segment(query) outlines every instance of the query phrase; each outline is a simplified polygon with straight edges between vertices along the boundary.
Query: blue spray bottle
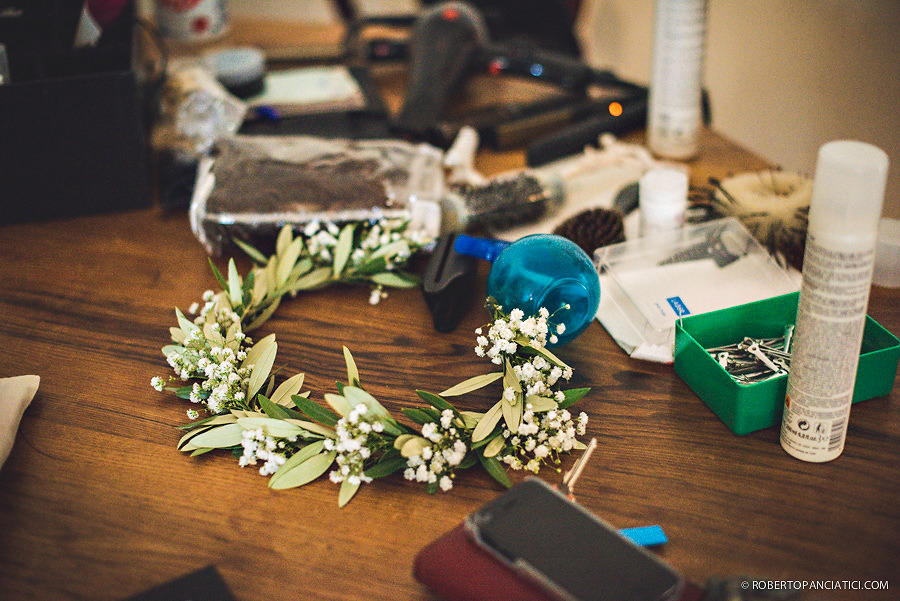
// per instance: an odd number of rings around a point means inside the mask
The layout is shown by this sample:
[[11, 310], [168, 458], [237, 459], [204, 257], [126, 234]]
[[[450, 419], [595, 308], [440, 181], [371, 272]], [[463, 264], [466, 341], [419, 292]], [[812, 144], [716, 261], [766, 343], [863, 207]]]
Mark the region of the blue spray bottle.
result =
[[584, 331], [596, 315], [600, 298], [599, 278], [591, 259], [577, 244], [561, 236], [549, 234], [534, 234], [520, 239], [512, 243], [508, 242], [458, 235], [454, 245], [456, 252], [476, 257], [493, 262], [488, 278], [487, 291], [507, 312], [517, 307], [529, 315], [535, 315], [542, 306], [552, 314], [550, 321], [553, 326], [564, 324], [564, 331], [558, 335], [557, 346], [572, 340]]

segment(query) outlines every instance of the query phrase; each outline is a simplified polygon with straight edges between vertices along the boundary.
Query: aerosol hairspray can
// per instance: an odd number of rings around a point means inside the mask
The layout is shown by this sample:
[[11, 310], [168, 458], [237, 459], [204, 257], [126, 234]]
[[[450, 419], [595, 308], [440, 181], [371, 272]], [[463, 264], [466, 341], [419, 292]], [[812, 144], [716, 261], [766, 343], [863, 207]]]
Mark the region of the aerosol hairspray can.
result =
[[707, 0], [657, 0], [655, 7], [652, 70], [648, 101], [648, 145], [655, 154], [662, 157], [677, 160], [689, 159], [697, 154], [699, 147], [699, 136], [702, 119], [701, 98], [701, 83], [705, 53], [705, 45], [707, 14]]
[[873, 272], [878, 226], [882, 208], [888, 167], [888, 157], [884, 151], [871, 145], [854, 141], [834, 141], [821, 146], [819, 152], [810, 207], [808, 232], [802, 271], [802, 280], [781, 432], [781, 445], [792, 457], [811, 462], [831, 461], [843, 452]]

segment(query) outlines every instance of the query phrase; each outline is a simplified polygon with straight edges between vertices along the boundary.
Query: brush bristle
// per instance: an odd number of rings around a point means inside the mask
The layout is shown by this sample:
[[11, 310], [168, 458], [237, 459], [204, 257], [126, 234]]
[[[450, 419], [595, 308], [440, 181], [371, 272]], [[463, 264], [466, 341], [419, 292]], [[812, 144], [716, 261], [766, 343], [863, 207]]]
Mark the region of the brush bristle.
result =
[[600, 247], [624, 241], [625, 237], [623, 217], [619, 211], [602, 208], [596, 208], [583, 211], [564, 221], [554, 229], [552, 233], [565, 237], [579, 245], [589, 256], [593, 256], [594, 251]]
[[758, 241], [772, 253], [780, 253], [789, 264], [798, 269], [802, 268], [813, 180], [807, 176], [794, 172], [774, 170], [738, 174], [721, 181], [711, 180], [716, 189], [711, 199], [723, 215], [737, 217]]
[[516, 225], [536, 221], [558, 206], [561, 201], [560, 193], [544, 185], [534, 176], [527, 173], [521, 173], [511, 177], [498, 178], [481, 185], [464, 185], [455, 187], [454, 192], [461, 196], [468, 212], [470, 225], [496, 229], [503, 229]]

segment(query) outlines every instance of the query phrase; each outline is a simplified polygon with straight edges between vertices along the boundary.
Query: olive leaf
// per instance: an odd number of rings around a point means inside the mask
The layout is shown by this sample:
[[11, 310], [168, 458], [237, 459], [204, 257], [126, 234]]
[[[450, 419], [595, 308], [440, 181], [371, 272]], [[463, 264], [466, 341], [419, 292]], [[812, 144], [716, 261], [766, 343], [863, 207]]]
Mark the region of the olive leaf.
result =
[[283, 253], [279, 253], [278, 260], [278, 264], [276, 272], [276, 282], [279, 287], [284, 285], [287, 281], [299, 257], [303, 246], [303, 242], [301, 238], [297, 238], [290, 243]]
[[403, 434], [396, 422], [390, 414], [371, 394], [360, 388], [353, 386], [346, 386], [343, 390], [344, 397], [352, 407], [362, 404], [383, 424], [385, 432], [395, 436]]
[[242, 308], [248, 306], [252, 306], [252, 297], [255, 286], [255, 273], [252, 269], [247, 275], [243, 282], [241, 289], [241, 300], [240, 304]]
[[222, 289], [228, 289], [228, 283], [222, 275], [216, 266], [211, 257], [208, 257], [208, 263], [212, 271], [214, 276]]
[[304, 373], [299, 373], [289, 378], [280, 384], [270, 398], [271, 402], [283, 406], [293, 406], [292, 396], [299, 393], [304, 383]]
[[321, 425], [317, 423], [294, 418], [289, 418], [284, 420], [285, 421], [291, 424], [297, 425], [307, 431], [308, 433], [315, 434], [328, 438], [335, 438], [336, 435], [334, 430], [326, 426]]
[[471, 377], [450, 388], [438, 394], [441, 396], [457, 396], [468, 393], [486, 386], [503, 377], [503, 372], [492, 372], [487, 374]]
[[370, 276], [370, 280], [377, 284], [398, 288], [408, 288], [417, 286], [420, 283], [418, 279], [412, 276], [402, 274], [393, 272], [384, 272]]
[[506, 441], [502, 435], [497, 433], [484, 448], [483, 453], [483, 457], [494, 457], [504, 448]]
[[271, 260], [266, 265], [263, 271], [268, 291], [274, 291], [278, 288], [277, 277], [277, 268], [278, 262], [274, 255]]
[[379, 478], [387, 476], [401, 469], [407, 467], [407, 462], [406, 458], [398, 454], [394, 454], [386, 453], [378, 463], [364, 471], [365, 475], [370, 478]]
[[213, 321], [207, 321], [202, 328], [203, 333], [207, 340], [211, 345], [220, 347], [225, 345], [225, 339], [219, 330], [213, 326]]
[[355, 223], [348, 223], [342, 230], [339, 235], [337, 244], [334, 251], [333, 273], [336, 278], [342, 273], [352, 250], [352, 246], [355, 227]]
[[223, 414], [218, 414], [207, 418], [203, 420], [197, 421], [182, 427], [191, 428], [196, 428], [202, 426], [211, 426], [222, 425], [230, 423], [237, 423], [237, 417], [230, 413], [225, 413]]
[[180, 355], [184, 353], [187, 349], [179, 344], [180, 345], [166, 345], [161, 349], [164, 356], [168, 357], [171, 354], [175, 354]]
[[343, 350], [347, 370], [348, 384], [352, 386], [360, 386], [360, 380], [358, 368], [352, 355], [348, 348], [344, 345]]
[[493, 430], [502, 417], [502, 409], [503, 401], [501, 400], [494, 404], [484, 415], [475, 428], [472, 433], [472, 438], [473, 442], [477, 442], [486, 438]]
[[357, 492], [360, 486], [360, 482], [351, 483], [350, 481], [345, 479], [341, 483], [338, 502], [339, 507], [345, 506]]
[[245, 332], [249, 332], [255, 329], [267, 321], [272, 315], [278, 307], [280, 303], [280, 299], [276, 298], [255, 318], [246, 326], [244, 328]]
[[403, 408], [402, 413], [416, 423], [422, 425], [436, 421], [433, 416], [422, 409], [416, 408]]
[[579, 388], [577, 389], [571, 389], [563, 391], [565, 399], [559, 403], [559, 409], [565, 409], [576, 403], [590, 391], [590, 388]]
[[[503, 417], [510, 431], [515, 432], [517, 431], [521, 422], [523, 411], [522, 393], [521, 384], [508, 359], [506, 359], [503, 377], [504, 393], [502, 401], [502, 409]], [[515, 393], [512, 400], [506, 399], [505, 390], [512, 389]]]
[[267, 394], [260, 393], [257, 398], [262, 412], [268, 417], [276, 419], [285, 419], [292, 416], [288, 409], [272, 402]]
[[313, 268], [314, 264], [311, 258], [307, 257], [303, 257], [296, 261], [288, 277], [287, 282], [295, 281], [308, 272]]
[[291, 226], [286, 224], [282, 227], [277, 236], [276, 241], [276, 249], [275, 247], [276, 256], [280, 256], [284, 255], [292, 241], [292, 230]]
[[525, 401], [526, 405], [530, 405], [530, 409], [535, 412], [546, 412], [559, 408], [558, 402], [553, 399], [548, 397], [533, 395], [526, 398]]
[[242, 367], [246, 367], [250, 365], [258, 363], [259, 359], [269, 346], [273, 345], [277, 345], [274, 333], [268, 335], [262, 339], [258, 340], [248, 351], [246, 357], [242, 363]]
[[510, 488], [512, 485], [508, 475], [500, 462], [494, 457], [485, 457], [480, 453], [478, 457], [484, 469], [499, 483], [506, 488]]
[[472, 429], [476, 427], [479, 421], [483, 418], [484, 414], [479, 412], [467, 411], [460, 411], [460, 414], [464, 422], [466, 429]]
[[354, 270], [354, 275], [363, 277], [368, 276], [385, 271], [387, 268], [387, 260], [382, 256], [379, 257], [371, 258]]
[[233, 423], [213, 427], [201, 432], [195, 436], [189, 438], [184, 445], [180, 447], [182, 451], [191, 451], [200, 448], [228, 448], [240, 445], [243, 437], [243, 429], [239, 423]]
[[255, 262], [262, 265], [266, 264], [268, 262], [268, 258], [262, 253], [252, 246], [244, 241], [237, 238], [231, 240]]
[[265, 270], [254, 270], [255, 275], [254, 277], [253, 288], [250, 301], [244, 308], [244, 313], [247, 314], [258, 306], [267, 296], [269, 288], [268, 278], [266, 276]]
[[346, 416], [352, 410], [352, 406], [344, 396], [331, 393], [326, 393], [324, 397], [327, 403], [342, 417]]
[[295, 406], [301, 411], [315, 421], [329, 426], [333, 426], [338, 422], [339, 416], [304, 397], [300, 395], [293, 395], [292, 400]]
[[394, 449], [398, 450], [402, 449], [403, 445], [408, 441], [417, 436], [413, 434], [403, 434], [397, 437], [396, 437], [393, 443]]
[[552, 363], [564, 369], [569, 367], [567, 364], [545, 347], [536, 347], [531, 345], [528, 339], [520, 336], [515, 339], [525, 354], [540, 355]]
[[228, 328], [224, 337], [224, 345], [235, 351], [239, 350], [241, 342], [237, 337], [237, 333], [242, 330], [239, 322], [233, 322]]
[[452, 411], [455, 417], [462, 419], [461, 413], [450, 403], [439, 396], [429, 392], [421, 390], [416, 390], [416, 392], [419, 396], [421, 398], [437, 409], [441, 411], [449, 410]]
[[243, 417], [238, 419], [238, 425], [242, 428], [248, 430], [254, 430], [261, 429], [265, 435], [277, 438], [286, 438], [294, 436], [303, 436], [306, 432], [304, 429], [283, 419], [277, 419], [269, 417]]
[[200, 330], [199, 326], [198, 326], [191, 321], [186, 318], [180, 310], [176, 308], [176, 316], [179, 326], [184, 333], [189, 336], [193, 333], [199, 332]]
[[411, 438], [407, 439], [399, 450], [402, 456], [408, 458], [417, 455], [419, 455], [428, 447], [432, 444], [426, 439], [420, 436], [414, 436]]
[[[275, 489], [282, 489], [300, 486], [313, 480], [323, 473], [331, 464], [336, 454], [334, 451], [324, 453], [324, 441], [316, 441], [304, 447], [287, 459], [271, 477], [269, 481], [269, 487]], [[319, 459], [318, 462], [299, 470], [309, 461], [317, 457], [330, 457], [330, 459]], [[324, 463], [324, 468], [320, 465]]]
[[[253, 364], [248, 386], [247, 399], [251, 400], [259, 390], [265, 382], [274, 363], [277, 352], [277, 345], [273, 334], [271, 338], [267, 337], [255, 345], [248, 354], [245, 364]], [[250, 356], [254, 349], [259, 345], [263, 345], [262, 349], [255, 357], [256, 361], [250, 362]]]
[[410, 252], [410, 248], [407, 240], [397, 240], [380, 247], [370, 255], [371, 259], [382, 257], [389, 257], [395, 255], [408, 255]]
[[243, 284], [241, 277], [238, 272], [234, 259], [230, 259], [228, 265], [228, 297], [230, 302], [233, 307], [241, 304]]
[[322, 267], [311, 271], [300, 278], [291, 286], [290, 291], [294, 292], [302, 290], [309, 290], [321, 286], [330, 280], [332, 273], [331, 269], [326, 267]]
[[[317, 454], [290, 469], [280, 478], [276, 480], [270, 480], [269, 484], [270, 488], [277, 489], [283, 489], [301, 486], [314, 480], [326, 472], [332, 464], [336, 456], [336, 451], [330, 451]], [[279, 469], [276, 475], [283, 470]]]

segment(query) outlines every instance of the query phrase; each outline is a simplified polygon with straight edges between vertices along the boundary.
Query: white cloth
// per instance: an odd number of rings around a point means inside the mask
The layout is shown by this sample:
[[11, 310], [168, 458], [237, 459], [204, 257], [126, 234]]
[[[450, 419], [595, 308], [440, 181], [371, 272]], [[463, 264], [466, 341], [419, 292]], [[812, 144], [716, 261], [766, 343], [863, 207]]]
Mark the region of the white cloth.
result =
[[39, 376], [33, 375], [5, 378], [0, 378], [0, 468], [4, 464], [12, 449], [21, 418], [37, 391], [40, 380]]

